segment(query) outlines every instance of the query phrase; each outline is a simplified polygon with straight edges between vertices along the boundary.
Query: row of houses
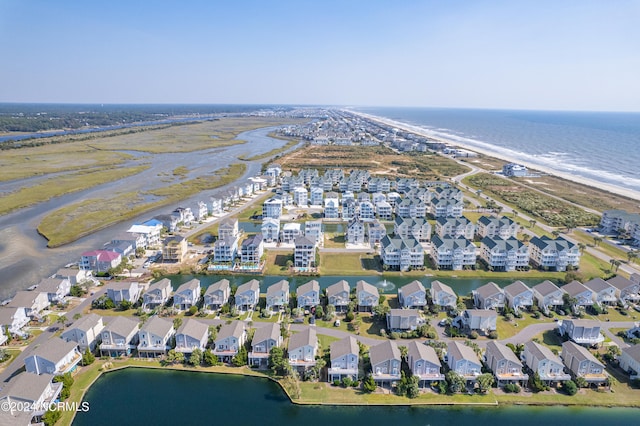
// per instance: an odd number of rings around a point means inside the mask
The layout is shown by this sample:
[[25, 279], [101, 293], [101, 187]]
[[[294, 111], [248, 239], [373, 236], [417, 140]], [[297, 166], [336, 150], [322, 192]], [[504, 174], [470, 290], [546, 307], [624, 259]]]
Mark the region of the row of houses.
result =
[[640, 214], [636, 213], [630, 213], [623, 210], [604, 210], [598, 229], [602, 234], [609, 235], [624, 236], [633, 240], [633, 245], [637, 246], [640, 245]]

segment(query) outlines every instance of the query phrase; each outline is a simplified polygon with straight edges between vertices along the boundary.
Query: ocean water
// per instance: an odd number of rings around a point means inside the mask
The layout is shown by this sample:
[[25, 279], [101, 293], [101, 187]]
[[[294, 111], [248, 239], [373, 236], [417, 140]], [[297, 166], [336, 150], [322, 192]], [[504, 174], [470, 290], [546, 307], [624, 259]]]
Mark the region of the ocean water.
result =
[[501, 154], [517, 160], [633, 190], [640, 191], [640, 174], [638, 168], [640, 161], [640, 113], [542, 111], [457, 109], [415, 108], [385, 108], [361, 107], [354, 110], [420, 127], [429, 134], [473, 147], [492, 150], [497, 156]]

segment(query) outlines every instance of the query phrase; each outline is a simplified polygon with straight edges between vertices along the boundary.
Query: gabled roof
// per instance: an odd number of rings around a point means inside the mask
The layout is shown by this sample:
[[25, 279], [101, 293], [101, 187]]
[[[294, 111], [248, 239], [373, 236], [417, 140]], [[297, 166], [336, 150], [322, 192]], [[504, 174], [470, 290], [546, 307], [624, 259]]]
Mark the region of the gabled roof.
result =
[[261, 233], [259, 233], [252, 236], [250, 236], [243, 240], [241, 244], [244, 247], [252, 245], [257, 246], [263, 241], [263, 237]]
[[502, 294], [505, 292], [498, 285], [493, 282], [490, 282], [478, 288], [475, 291], [483, 300], [496, 294]]
[[521, 362], [510, 348], [503, 344], [495, 341], [488, 341], [486, 348], [487, 353], [492, 354], [495, 358], [507, 360], [517, 365], [522, 366]]
[[453, 297], [457, 297], [456, 293], [454, 292], [452, 288], [445, 284], [437, 280], [435, 280], [431, 282], [431, 289], [432, 295], [433, 297], [433, 292], [443, 292], [455, 296]]
[[638, 344], [625, 348], [622, 349], [622, 352], [628, 356], [635, 361], [640, 363], [640, 344]]
[[511, 284], [505, 287], [504, 289], [505, 293], [511, 295], [511, 296], [515, 296], [520, 294], [531, 290], [528, 286], [521, 281], [516, 281]]
[[236, 294], [240, 294], [251, 291], [251, 292], [255, 292], [260, 290], [260, 285], [258, 281], [254, 279], [253, 279], [243, 284], [238, 287], [236, 291]]
[[467, 317], [471, 317], [471, 316], [475, 317], [488, 318], [497, 318], [497, 312], [493, 310], [479, 309], [466, 309], [464, 312]]
[[245, 330], [244, 323], [241, 321], [234, 321], [230, 324], [224, 324], [220, 329], [217, 335], [216, 340], [226, 339], [227, 338], [233, 336], [237, 338], [240, 338]]
[[200, 288], [200, 280], [196, 278], [194, 278], [183, 284], [179, 286], [177, 290], [176, 289], [176, 294], [189, 290], [190, 291], [194, 291]]
[[637, 284], [630, 280], [619, 275], [614, 277], [613, 277], [606, 281], [609, 284], [613, 286], [619, 290], [623, 290], [628, 288]]
[[455, 360], [465, 360], [470, 361], [477, 364], [480, 364], [478, 357], [472, 348], [461, 343], [456, 341], [452, 341], [448, 343], [447, 352], [450, 358], [452, 355]]
[[379, 344], [370, 347], [369, 351], [371, 364], [376, 365], [388, 360], [392, 359], [401, 360], [401, 354], [398, 347], [397, 343], [391, 340], [387, 340]]
[[441, 363], [436, 352], [434, 348], [423, 343], [414, 340], [409, 342], [408, 347], [408, 355], [410, 359], [416, 360], [420, 359], [425, 360], [431, 363], [436, 365], [441, 366]]
[[310, 327], [301, 332], [292, 334], [289, 340], [289, 352], [299, 348], [306, 346], [311, 346], [315, 347], [317, 343], [317, 339], [316, 332], [314, 328]]
[[534, 286], [532, 289], [544, 297], [560, 290], [562, 290], [552, 282], [548, 280], [546, 280]]
[[327, 296], [330, 297], [335, 295], [341, 292], [346, 291], [348, 294], [350, 291], [350, 287], [348, 282], [344, 280], [340, 280], [340, 281], [327, 287]]
[[390, 309], [389, 314], [391, 316], [395, 316], [403, 318], [419, 317], [419, 311], [416, 309]]
[[298, 287], [296, 291], [298, 295], [304, 294], [313, 291], [315, 291], [319, 293], [320, 289], [320, 286], [317, 280], [312, 280]]
[[584, 285], [578, 281], [575, 280], [563, 286], [562, 285], [562, 290], [564, 290], [569, 296], [574, 297], [581, 293], [585, 292], [586, 291], [592, 292], [592, 290], [588, 288]]
[[112, 251], [100, 250], [94, 250], [92, 251], [83, 252], [80, 256], [87, 257], [96, 257], [100, 261], [112, 261], [122, 256], [120, 254]]
[[46, 298], [46, 295], [40, 296], [42, 293], [35, 291], [18, 291], [11, 301], [7, 306], [10, 307], [23, 307], [30, 308], [35, 302], [38, 297], [42, 297]]
[[596, 293], [600, 293], [602, 291], [607, 290], [612, 288], [612, 286], [601, 278], [595, 278], [593, 279], [588, 281], [584, 283], [584, 286], [590, 289]]
[[471, 248], [475, 250], [476, 248], [472, 241], [467, 239], [462, 236], [456, 238], [446, 235], [448, 236], [441, 237], [436, 234], [431, 239], [433, 245], [438, 249], [444, 247], [450, 250], [462, 249], [466, 249]]
[[525, 348], [537, 358], [538, 360], [545, 359], [552, 361], [558, 364], [562, 364], [561, 359], [556, 355], [548, 348], [533, 341], [529, 341], [525, 343]]
[[277, 342], [281, 336], [280, 326], [276, 323], [268, 323], [261, 327], [256, 329], [253, 337], [252, 344], [256, 344], [262, 342], [266, 340], [271, 339]]
[[296, 247], [301, 246], [315, 246], [315, 240], [312, 239], [308, 237], [300, 235], [295, 238], [294, 243]]
[[409, 295], [418, 292], [425, 292], [425, 288], [423, 284], [419, 281], [415, 280], [398, 289], [398, 293], [402, 293], [404, 295]]
[[148, 288], [147, 292], [150, 292], [156, 290], [162, 290], [167, 287], [168, 287], [170, 288], [169, 292], [171, 292], [172, 288], [172, 286], [171, 281], [167, 278], [163, 278], [157, 282], [150, 285]]
[[173, 322], [169, 321], [154, 315], [148, 320], [142, 326], [140, 330], [145, 331], [151, 334], [159, 336], [166, 336], [170, 331], [173, 327]]
[[47, 388], [52, 382], [54, 376], [49, 374], [37, 374], [25, 372], [14, 377], [10, 382], [5, 385], [0, 393], [0, 398], [8, 396], [13, 399], [34, 402], [39, 400], [45, 392]]
[[596, 364], [600, 366], [604, 369], [604, 365], [595, 358], [586, 348], [575, 343], [571, 341], [567, 341], [562, 344], [563, 350], [570, 354], [572, 356], [580, 361], [584, 361], [586, 360]]
[[208, 325], [194, 319], [188, 317], [182, 324], [177, 331], [177, 334], [183, 334], [200, 340], [208, 334]]
[[38, 292], [55, 293], [59, 288], [59, 287], [66, 278], [62, 279], [63, 278], [45, 278], [39, 282], [37, 289]]
[[106, 331], [122, 336], [127, 336], [135, 329], [139, 326], [139, 322], [133, 319], [126, 317], [118, 316], [107, 324], [103, 330], [103, 332]]
[[482, 224], [486, 226], [491, 225], [500, 226], [498, 227], [506, 226], [510, 226], [516, 223], [513, 220], [505, 216], [498, 218], [491, 216], [487, 216], [483, 215], [478, 219], [478, 223]]
[[222, 279], [213, 284], [210, 285], [207, 289], [205, 293], [205, 295], [206, 295], [219, 291], [225, 291], [230, 288], [230, 284], [228, 279]]
[[535, 246], [542, 250], [548, 248], [559, 251], [570, 250], [574, 248], [575, 244], [564, 239], [565, 238], [560, 237], [553, 239], [547, 236], [537, 237], [537, 236], [530, 239], [530, 244]]
[[82, 331], [86, 333], [90, 329], [96, 326], [102, 319], [99, 315], [92, 313], [79, 319], [72, 324], [68, 329], [77, 329]]
[[12, 307], [0, 306], [0, 326], [4, 326], [9, 325], [13, 323], [13, 318], [14, 318], [18, 309], [22, 310], [24, 314], [24, 307]]
[[289, 282], [285, 280], [281, 280], [274, 284], [273, 284], [267, 288], [267, 296], [271, 295], [275, 293], [280, 292], [288, 293], [289, 291]]
[[330, 346], [330, 351], [331, 359], [335, 359], [343, 356], [349, 354], [354, 354], [359, 357], [359, 347], [356, 340], [354, 336], [349, 336], [340, 340], [332, 342]]
[[363, 291], [372, 294], [376, 296], [379, 296], [378, 288], [369, 283], [363, 280], [359, 280], [356, 285], [356, 292], [359, 293]]
[[77, 342], [72, 342], [74, 341], [67, 342], [59, 338], [51, 338], [35, 348], [28, 356], [37, 356], [50, 361], [56, 363], [65, 357], [77, 347]]
[[490, 237], [486, 236], [482, 238], [481, 243], [487, 246], [491, 250], [495, 248], [501, 251], [509, 251], [513, 250], [518, 251], [526, 247], [522, 241], [518, 240], [514, 237], [510, 237], [507, 239], [503, 239], [499, 237]]

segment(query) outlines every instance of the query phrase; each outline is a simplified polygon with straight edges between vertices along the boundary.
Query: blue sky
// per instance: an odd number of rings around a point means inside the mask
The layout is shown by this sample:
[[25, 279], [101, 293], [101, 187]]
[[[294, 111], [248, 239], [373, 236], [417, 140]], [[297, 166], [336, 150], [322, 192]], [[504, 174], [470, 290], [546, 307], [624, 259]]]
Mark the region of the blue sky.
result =
[[263, 103], [379, 106], [410, 106], [585, 110], [640, 111], [640, 0], [561, 0], [499, 1], [495, 0], [389, 1], [368, 0], [222, 1], [142, 1], [0, 0], [0, 102], [163, 103]]

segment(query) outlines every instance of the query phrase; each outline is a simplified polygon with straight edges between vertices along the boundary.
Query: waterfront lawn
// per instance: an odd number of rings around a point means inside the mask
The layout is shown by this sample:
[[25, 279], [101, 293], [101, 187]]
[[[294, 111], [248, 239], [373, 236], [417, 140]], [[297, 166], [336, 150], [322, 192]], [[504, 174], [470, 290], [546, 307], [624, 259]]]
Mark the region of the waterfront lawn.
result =
[[361, 253], [352, 253], [346, 252], [336, 253], [320, 252], [320, 270], [323, 275], [341, 275], [345, 276], [356, 275], [371, 275], [372, 270], [368, 269], [364, 267], [369, 267], [373, 264], [374, 256]]
[[288, 269], [286, 265], [288, 260], [293, 261], [293, 252], [289, 250], [265, 250], [266, 260], [265, 265], [264, 276], [275, 275], [284, 275], [288, 273]]
[[580, 267], [578, 273], [582, 275], [585, 281], [588, 281], [589, 279], [598, 277], [603, 278], [607, 277], [610, 273], [611, 265], [598, 258], [587, 252], [583, 252], [581, 256], [580, 261]]
[[344, 234], [340, 233], [324, 233], [324, 248], [340, 248], [345, 249], [345, 238]]

